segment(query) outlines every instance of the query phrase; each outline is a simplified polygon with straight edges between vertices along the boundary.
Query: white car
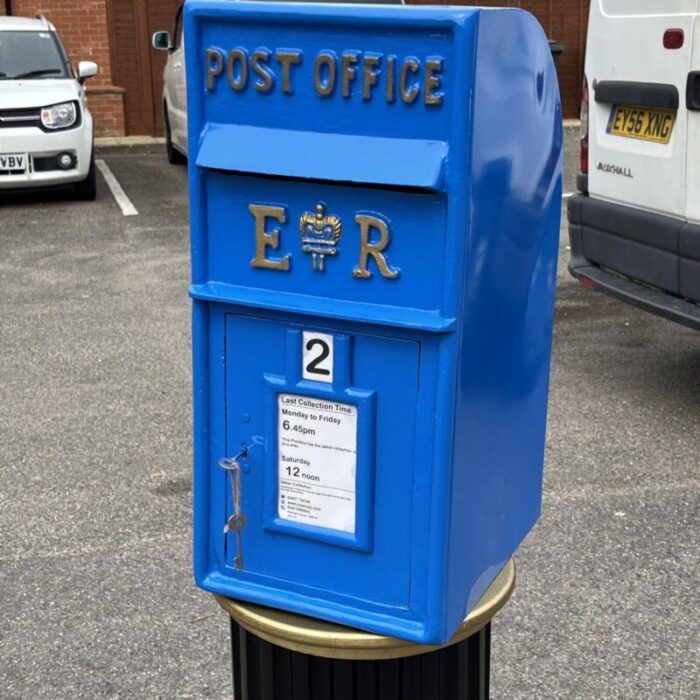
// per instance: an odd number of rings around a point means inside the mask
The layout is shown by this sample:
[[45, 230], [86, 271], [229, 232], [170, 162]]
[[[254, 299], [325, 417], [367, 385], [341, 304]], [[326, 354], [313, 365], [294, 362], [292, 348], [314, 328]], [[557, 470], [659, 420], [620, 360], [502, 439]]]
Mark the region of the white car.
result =
[[691, 0], [591, 0], [582, 108], [581, 172], [578, 179], [579, 193], [570, 198], [568, 209], [571, 249], [570, 272], [587, 286], [677, 322], [700, 330], [700, 131], [700, 2]]
[[177, 12], [172, 35], [166, 31], [155, 32], [152, 41], [154, 48], [169, 51], [164, 71], [163, 106], [163, 113], [167, 155], [169, 162], [173, 164], [182, 164], [186, 163], [187, 149], [186, 74], [185, 69], [182, 13], [184, 9], [181, 5]]
[[93, 120], [86, 103], [84, 81], [97, 73], [97, 64], [87, 61], [80, 62], [75, 75], [59, 36], [53, 25], [43, 18], [0, 17], [0, 189], [38, 187], [72, 184], [79, 199], [92, 200], [97, 195], [93, 152]]

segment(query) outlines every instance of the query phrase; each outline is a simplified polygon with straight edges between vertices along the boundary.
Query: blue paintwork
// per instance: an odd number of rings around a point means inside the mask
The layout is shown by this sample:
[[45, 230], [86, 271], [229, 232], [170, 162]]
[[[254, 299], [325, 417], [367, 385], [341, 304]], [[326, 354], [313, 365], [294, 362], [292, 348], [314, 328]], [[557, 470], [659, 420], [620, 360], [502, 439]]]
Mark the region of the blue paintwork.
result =
[[[185, 13], [189, 117], [195, 429], [195, 579], [207, 590], [424, 643], [445, 642], [531, 528], [539, 513], [561, 195], [562, 137], [558, 86], [546, 38], [533, 17], [521, 11], [470, 8], [279, 4], [188, 0]], [[358, 405], [357, 526], [355, 535], [282, 521], [276, 514], [276, 394], [283, 391]], [[353, 50], [420, 57], [442, 56], [442, 105], [385, 101], [380, 91], [364, 101], [357, 81], [350, 96], [319, 97], [311, 80], [313, 59], [321, 50]], [[304, 60], [293, 71], [293, 94], [283, 94], [278, 75], [272, 92], [230, 89], [224, 77], [206, 90], [204, 52], [213, 47], [225, 53], [234, 48], [301, 48]], [[320, 200], [343, 221], [343, 235], [324, 272], [312, 271], [310, 257], [303, 253], [296, 222]], [[380, 217], [392, 230], [385, 257], [399, 277], [387, 280], [370, 260], [371, 279], [352, 277], [359, 256], [357, 212]], [[234, 569], [235, 537], [221, 533], [232, 506], [225, 473], [215, 465], [220, 457], [234, 455], [244, 443], [252, 448], [242, 465], [244, 571]], [[250, 203], [284, 206], [286, 222], [269, 222], [266, 229], [279, 228], [279, 249], [266, 248], [269, 259], [291, 255], [289, 272], [250, 267], [256, 248]], [[331, 333], [336, 341], [333, 385], [301, 379], [301, 329]]]
[[[443, 173], [448, 151], [446, 142], [357, 135], [329, 134], [296, 130], [291, 140], [288, 130], [263, 128], [250, 126], [213, 124], [206, 126], [197, 155], [197, 165], [204, 168], [230, 170], [246, 173], [287, 177], [291, 173], [300, 178], [346, 182], [350, 181], [378, 185], [425, 188], [440, 191], [443, 185]], [[334, 153], [334, 158], [313, 157], [309, 154]], [[235, 150], [230, 149], [230, 143], [239, 144]], [[264, 149], [258, 148], [261, 143], [266, 144]]]

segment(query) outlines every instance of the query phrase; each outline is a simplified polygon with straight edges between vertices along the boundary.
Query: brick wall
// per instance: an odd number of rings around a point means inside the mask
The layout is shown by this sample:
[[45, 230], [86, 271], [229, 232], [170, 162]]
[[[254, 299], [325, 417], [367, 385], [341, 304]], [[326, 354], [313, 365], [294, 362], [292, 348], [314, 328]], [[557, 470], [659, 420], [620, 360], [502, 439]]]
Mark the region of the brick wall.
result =
[[[97, 76], [87, 83], [90, 107], [96, 122], [96, 133], [100, 135], [124, 135], [124, 90], [113, 85], [106, 0], [13, 0], [13, 15], [30, 16], [42, 12], [59, 30], [74, 65], [81, 60], [92, 60], [98, 63], [100, 70]], [[578, 113], [585, 47], [589, 0], [482, 0], [476, 3], [465, 0], [407, 0], [413, 4], [458, 4], [521, 7], [535, 13], [549, 37], [565, 44], [565, 53], [559, 58], [558, 69], [565, 117], [577, 117]], [[5, 1], [0, 0], [0, 15], [5, 14]]]
[[[13, 0], [12, 5], [13, 15], [29, 17], [42, 14], [53, 23], [60, 34], [72, 63], [76, 68], [79, 61], [84, 60], [95, 61], [99, 67], [98, 75], [86, 82], [89, 105], [95, 121], [95, 134], [100, 135], [124, 135], [124, 91], [112, 84], [112, 74], [106, 4], [106, 0]], [[0, 0], [0, 14], [5, 14], [5, 0]]]
[[89, 107], [95, 121], [95, 134], [99, 136], [121, 136], [125, 135], [124, 112], [124, 91], [120, 89], [114, 92], [110, 92], [102, 90], [89, 90], [88, 95]]

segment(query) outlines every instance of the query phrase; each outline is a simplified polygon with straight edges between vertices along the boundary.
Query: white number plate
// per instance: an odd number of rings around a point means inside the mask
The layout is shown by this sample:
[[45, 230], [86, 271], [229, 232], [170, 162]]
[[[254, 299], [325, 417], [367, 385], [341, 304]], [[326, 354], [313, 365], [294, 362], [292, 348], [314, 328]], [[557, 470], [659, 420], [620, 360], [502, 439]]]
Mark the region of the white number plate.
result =
[[25, 172], [27, 168], [28, 157], [27, 154], [0, 154], [0, 171]]

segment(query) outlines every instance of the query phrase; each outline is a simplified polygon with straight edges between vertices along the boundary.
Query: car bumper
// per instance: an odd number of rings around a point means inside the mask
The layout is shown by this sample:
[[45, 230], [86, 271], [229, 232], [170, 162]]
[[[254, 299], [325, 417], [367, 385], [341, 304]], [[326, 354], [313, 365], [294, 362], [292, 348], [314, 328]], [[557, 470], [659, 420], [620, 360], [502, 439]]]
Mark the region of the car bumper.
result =
[[569, 270], [572, 275], [589, 286], [635, 306], [696, 329], [700, 329], [700, 227], [683, 221], [596, 199], [584, 194], [575, 194], [568, 202], [569, 231], [571, 250]]
[[[82, 181], [87, 177], [92, 156], [92, 122], [87, 118], [79, 128], [49, 134], [35, 127], [3, 129], [1, 133], [2, 153], [26, 153], [29, 158], [29, 165], [25, 173], [15, 174], [0, 174], [0, 189], [28, 188], [61, 185]], [[61, 170], [54, 166], [51, 159], [62, 153], [69, 153], [75, 158], [75, 165], [67, 170]]]

